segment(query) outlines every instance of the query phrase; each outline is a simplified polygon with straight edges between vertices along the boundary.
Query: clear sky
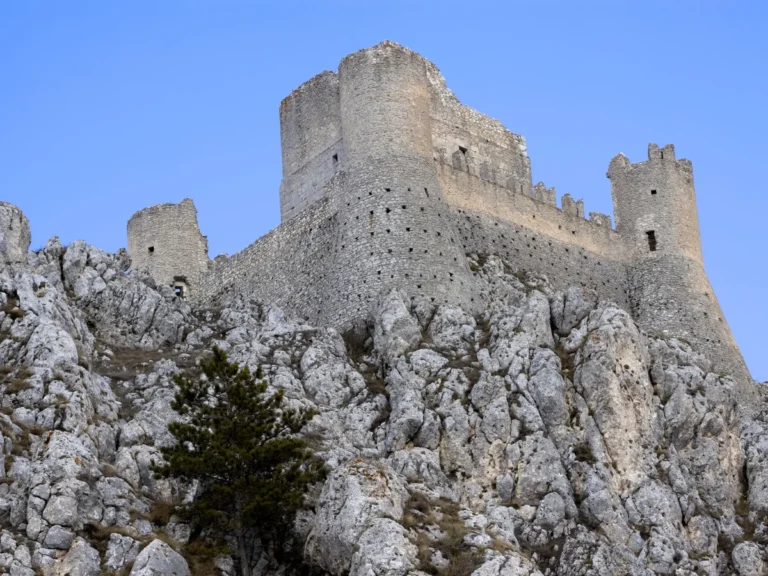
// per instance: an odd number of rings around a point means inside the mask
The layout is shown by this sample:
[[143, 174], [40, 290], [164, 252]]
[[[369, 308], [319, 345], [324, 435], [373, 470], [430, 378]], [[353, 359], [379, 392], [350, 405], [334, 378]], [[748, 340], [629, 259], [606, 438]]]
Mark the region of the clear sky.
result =
[[35, 250], [54, 234], [65, 243], [81, 238], [111, 252], [126, 244], [126, 222], [135, 211], [156, 203], [195, 199], [202, 231], [209, 237], [210, 255], [237, 252], [279, 223], [278, 189], [281, 176], [278, 105], [298, 85], [324, 69], [335, 69], [344, 55], [388, 38], [416, 50], [437, 64], [459, 99], [527, 137], [534, 179], [585, 200], [587, 209], [611, 213], [610, 190], [605, 174], [610, 159], [621, 150], [633, 161], [645, 160], [647, 142], [675, 143], [678, 156], [693, 160], [705, 258], [709, 276], [755, 378], [768, 381], [766, 265], [768, 90], [768, 3], [761, 1], [652, 0], [455, 2], [426, 0], [273, 2], [195, 1], [62, 2], [28, 0], [0, 2], [0, 198], [19, 205], [31, 220]]

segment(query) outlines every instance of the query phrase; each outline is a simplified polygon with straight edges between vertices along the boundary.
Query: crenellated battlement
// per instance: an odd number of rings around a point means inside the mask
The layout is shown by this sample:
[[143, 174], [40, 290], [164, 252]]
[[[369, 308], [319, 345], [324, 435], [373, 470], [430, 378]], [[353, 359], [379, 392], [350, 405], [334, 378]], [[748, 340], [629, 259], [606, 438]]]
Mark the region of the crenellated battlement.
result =
[[[591, 211], [586, 220], [584, 202], [565, 193], [558, 202], [556, 188], [533, 183], [526, 141], [497, 120], [461, 104], [433, 62], [391, 41], [344, 56], [337, 71], [324, 71], [295, 89], [280, 104], [283, 175], [280, 190], [282, 224], [234, 256], [206, 264], [193, 206], [184, 203], [141, 212], [129, 222], [129, 245], [135, 264], [148, 266], [164, 284], [178, 278], [195, 278], [190, 294], [203, 304], [213, 304], [243, 291], [311, 321], [343, 328], [365, 321], [381, 292], [398, 287], [420, 308], [448, 304], [479, 312], [484, 294], [468, 265], [467, 254], [500, 254], [518, 271], [546, 275], [555, 288], [581, 284], [630, 311], [644, 330], [687, 339], [707, 352], [716, 365], [733, 373], [740, 371], [738, 350], [704, 272], [691, 162], [676, 158], [674, 146], [649, 144], [647, 161], [633, 163], [621, 153], [610, 161], [607, 173], [611, 183], [614, 229], [611, 216]], [[149, 241], [162, 247], [156, 258], [144, 252]], [[165, 246], [185, 245], [181, 251]]]

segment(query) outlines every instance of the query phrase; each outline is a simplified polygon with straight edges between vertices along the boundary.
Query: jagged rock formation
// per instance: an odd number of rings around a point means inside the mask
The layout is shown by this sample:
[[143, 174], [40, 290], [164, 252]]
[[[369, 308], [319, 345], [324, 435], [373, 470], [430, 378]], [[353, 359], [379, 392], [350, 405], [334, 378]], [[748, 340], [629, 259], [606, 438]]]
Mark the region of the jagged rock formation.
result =
[[[166, 427], [174, 418], [172, 373], [189, 368], [214, 343], [227, 350], [231, 359], [262, 370], [271, 390], [284, 390], [289, 405], [317, 408], [319, 413], [305, 430], [332, 471], [295, 522], [308, 568], [337, 576], [474, 575], [763, 574], [768, 532], [768, 417], [740, 414], [738, 388], [758, 385], [711, 372], [709, 362], [684, 342], [642, 334], [626, 311], [582, 288], [553, 291], [544, 277], [514, 274], [502, 258], [467, 256], [488, 306], [475, 316], [458, 307], [408, 299], [396, 289], [379, 298], [367, 329], [343, 334], [287, 317], [281, 310], [236, 297], [217, 310], [194, 309], [172, 291], [131, 270], [124, 253], [108, 254], [78, 241], [65, 248], [54, 238], [42, 250], [0, 268], [0, 365], [0, 444], [5, 458], [0, 460], [0, 569], [13, 575], [190, 574], [196, 571], [178, 551], [192, 537], [191, 527], [162, 512], [166, 503], [194, 497], [193, 488], [152, 477], [150, 463], [160, 458], [159, 447], [173, 441]], [[260, 547], [252, 565], [256, 574], [279, 574], [282, 568]], [[217, 574], [236, 574], [234, 560], [224, 554], [215, 559]]]

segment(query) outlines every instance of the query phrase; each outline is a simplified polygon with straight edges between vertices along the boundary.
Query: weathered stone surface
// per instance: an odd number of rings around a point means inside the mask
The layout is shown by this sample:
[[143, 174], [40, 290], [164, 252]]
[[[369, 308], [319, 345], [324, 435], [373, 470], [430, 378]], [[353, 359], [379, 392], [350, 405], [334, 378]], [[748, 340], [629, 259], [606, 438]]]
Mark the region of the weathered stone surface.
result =
[[72, 497], [63, 495], [61, 496], [55, 496], [50, 499], [42, 513], [43, 518], [50, 524], [56, 524], [64, 526], [70, 526], [74, 525], [78, 518], [78, 511], [77, 500]]
[[118, 571], [128, 564], [134, 561], [139, 554], [140, 543], [132, 538], [115, 533], [110, 535], [104, 563], [105, 567], [113, 571]]
[[77, 538], [65, 556], [64, 556], [53, 565], [53, 576], [98, 576], [101, 574], [100, 567], [100, 559], [98, 551], [90, 546], [83, 538]]
[[160, 540], [154, 540], [144, 548], [143, 548], [136, 558], [129, 576], [190, 576], [190, 571], [187, 563], [183, 556], [174, 550], [164, 542]]
[[305, 548], [305, 556], [333, 574], [339, 575], [349, 570], [355, 547], [364, 531], [376, 518], [390, 518], [397, 521], [402, 517], [406, 495], [404, 481], [384, 463], [358, 459], [350, 462], [334, 471], [325, 484], [318, 505], [318, 509]]
[[406, 303], [407, 297], [395, 289], [382, 297], [378, 303], [375, 315], [376, 322], [374, 329], [374, 346], [379, 355], [389, 362], [393, 362], [397, 357], [403, 354], [415, 345], [421, 337], [421, 329], [417, 321], [410, 313]]
[[734, 565], [740, 576], [759, 576], [765, 573], [764, 552], [759, 545], [753, 542], [742, 542], [734, 547], [732, 554]]
[[350, 576], [403, 576], [417, 565], [416, 554], [416, 547], [407, 540], [405, 529], [392, 519], [381, 518], [373, 521], [372, 525], [359, 537], [349, 572]]
[[76, 535], [71, 531], [60, 526], [52, 526], [47, 533], [43, 545], [47, 548], [66, 550], [70, 547]]
[[0, 202], [0, 263], [24, 263], [27, 259], [27, 255], [31, 241], [31, 234], [29, 221], [20, 209], [14, 205], [7, 202]]

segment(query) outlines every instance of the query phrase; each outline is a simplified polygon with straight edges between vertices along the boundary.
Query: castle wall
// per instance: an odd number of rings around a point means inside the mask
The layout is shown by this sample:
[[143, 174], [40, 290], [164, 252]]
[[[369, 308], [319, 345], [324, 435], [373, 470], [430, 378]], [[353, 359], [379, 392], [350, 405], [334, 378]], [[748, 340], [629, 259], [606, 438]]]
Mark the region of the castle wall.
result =
[[293, 217], [323, 197], [323, 189], [336, 173], [344, 169], [346, 164], [342, 140], [339, 95], [339, 78], [336, 72], [325, 71], [303, 84], [282, 101], [280, 108], [281, 139], [283, 158], [283, 178], [280, 189], [281, 220], [285, 221]]
[[518, 270], [545, 274], [556, 288], [562, 288], [575, 283], [596, 289], [603, 297], [613, 301], [628, 310], [625, 251], [618, 235], [608, 226], [594, 223], [523, 194], [516, 194], [507, 189], [479, 179], [447, 166], [439, 166], [438, 173], [445, 196], [455, 220], [463, 250], [468, 253], [501, 254]]
[[288, 313], [304, 318], [312, 322], [319, 322], [325, 308], [334, 309], [336, 296], [326, 299], [326, 273], [333, 255], [336, 232], [336, 218], [327, 198], [315, 203], [300, 214], [279, 226], [243, 250], [223, 261], [216, 261], [202, 286], [201, 302], [206, 305], [214, 306], [237, 294], [245, 294], [265, 303], [277, 305]]
[[128, 251], [134, 269], [147, 269], [157, 283], [171, 286], [177, 283], [185, 285], [185, 297], [194, 297], [198, 295], [203, 276], [206, 272], [209, 264], [207, 238], [201, 234], [198, 226], [196, 209], [191, 199], [184, 199], [181, 203], [157, 205], [140, 211], [134, 214], [128, 223]]
[[716, 370], [733, 375], [749, 382], [749, 373], [711, 285], [703, 267], [699, 262], [685, 256], [659, 254], [651, 258], [641, 259], [628, 266], [628, 282], [632, 314], [639, 326], [654, 336], [676, 337], [690, 343], [694, 349], [703, 354], [712, 362]]
[[509, 131], [498, 121], [460, 103], [454, 94], [447, 87], [444, 79], [435, 65], [425, 59], [430, 91], [430, 110], [434, 159], [438, 162], [466, 172], [478, 178], [518, 192], [530, 195], [532, 188], [531, 172], [525, 139]]

